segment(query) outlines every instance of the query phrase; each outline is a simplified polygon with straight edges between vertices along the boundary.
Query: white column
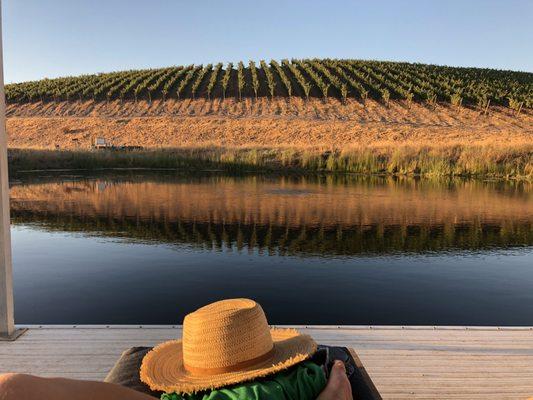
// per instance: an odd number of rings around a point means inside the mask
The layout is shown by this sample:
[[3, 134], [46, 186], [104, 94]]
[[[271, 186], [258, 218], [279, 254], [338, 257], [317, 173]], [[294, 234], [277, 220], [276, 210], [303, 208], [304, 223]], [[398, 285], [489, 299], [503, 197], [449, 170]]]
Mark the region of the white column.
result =
[[10, 226], [9, 189], [8, 177], [7, 146], [5, 108], [5, 100], [3, 70], [2, 29], [1, 18], [1, 0], [0, 1], [0, 337], [11, 337], [15, 334], [14, 321], [13, 292], [12, 281], [12, 268], [11, 249]]

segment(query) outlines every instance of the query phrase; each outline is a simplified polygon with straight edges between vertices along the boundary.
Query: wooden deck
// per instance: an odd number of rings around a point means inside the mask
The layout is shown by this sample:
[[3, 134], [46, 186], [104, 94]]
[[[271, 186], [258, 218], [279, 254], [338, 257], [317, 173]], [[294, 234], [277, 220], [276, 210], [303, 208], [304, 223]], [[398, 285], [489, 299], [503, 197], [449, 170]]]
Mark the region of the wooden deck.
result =
[[[385, 399], [487, 399], [525, 399], [533, 395], [533, 328], [421, 327], [368, 327], [356, 326], [326, 327], [316, 326], [302, 327], [297, 328], [313, 336], [319, 343], [352, 347], [356, 350], [367, 370]], [[98, 326], [60, 327], [46, 326], [42, 327], [32, 327], [15, 342], [0, 342], [0, 373], [9, 371], [29, 373], [45, 376], [61, 376], [74, 378], [102, 380], [122, 351], [128, 347], [153, 345], [164, 340], [181, 336], [181, 327], [108, 327]]]

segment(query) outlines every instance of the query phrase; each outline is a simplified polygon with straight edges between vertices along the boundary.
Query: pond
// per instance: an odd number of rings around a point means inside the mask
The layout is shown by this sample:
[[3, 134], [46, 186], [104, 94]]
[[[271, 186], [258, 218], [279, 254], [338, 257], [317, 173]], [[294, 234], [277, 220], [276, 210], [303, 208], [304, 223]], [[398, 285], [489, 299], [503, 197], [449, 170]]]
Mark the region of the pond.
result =
[[227, 176], [214, 173], [190, 176], [168, 171], [126, 171], [100, 174], [34, 173], [11, 178], [11, 204], [16, 324], [180, 324], [185, 314], [209, 302], [228, 297], [251, 297], [262, 304], [272, 324], [392, 325], [533, 325], [533, 193], [530, 183], [449, 179], [445, 180], [344, 176]]

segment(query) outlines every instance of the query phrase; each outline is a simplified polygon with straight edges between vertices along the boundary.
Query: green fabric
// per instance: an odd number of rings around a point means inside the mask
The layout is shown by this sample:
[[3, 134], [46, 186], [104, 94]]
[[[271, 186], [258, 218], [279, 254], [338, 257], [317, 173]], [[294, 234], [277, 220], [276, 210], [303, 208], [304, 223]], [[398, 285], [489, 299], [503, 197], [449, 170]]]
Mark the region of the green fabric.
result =
[[225, 388], [218, 389], [211, 391], [185, 395], [180, 395], [175, 393], [162, 395], [160, 400], [264, 400], [268, 399], [277, 400], [314, 400], [326, 385], [326, 379], [323, 371], [318, 365], [311, 362], [304, 362], [290, 369], [271, 376], [254, 381], [248, 382]]

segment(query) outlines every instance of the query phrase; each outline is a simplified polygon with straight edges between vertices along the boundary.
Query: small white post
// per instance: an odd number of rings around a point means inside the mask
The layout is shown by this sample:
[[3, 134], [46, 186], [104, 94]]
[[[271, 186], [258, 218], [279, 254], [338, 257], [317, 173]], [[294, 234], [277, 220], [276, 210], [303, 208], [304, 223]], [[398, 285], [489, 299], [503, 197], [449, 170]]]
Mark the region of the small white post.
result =
[[8, 173], [7, 146], [5, 108], [5, 95], [4, 90], [2, 44], [1, 4], [0, 0], [0, 339], [12, 338], [15, 336], [13, 295], [12, 278], [12, 267], [10, 225], [9, 190]]

